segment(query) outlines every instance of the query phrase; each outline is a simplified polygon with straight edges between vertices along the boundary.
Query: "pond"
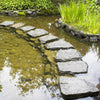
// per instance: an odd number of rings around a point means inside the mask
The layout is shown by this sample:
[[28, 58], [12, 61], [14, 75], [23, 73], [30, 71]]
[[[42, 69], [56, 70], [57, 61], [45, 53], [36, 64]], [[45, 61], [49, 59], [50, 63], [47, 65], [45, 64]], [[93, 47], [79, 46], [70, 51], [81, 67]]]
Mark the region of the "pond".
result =
[[[26, 99], [32, 100], [36, 100], [40, 99], [41, 100], [64, 100], [61, 96], [57, 82], [57, 80], [58, 74], [55, 74], [53, 70], [51, 71], [52, 70], [48, 71], [53, 74], [47, 74], [47, 76], [44, 72], [45, 67], [45, 63], [47, 66], [48, 64], [45, 60], [40, 51], [35, 48], [32, 47], [27, 41], [15, 34], [7, 31], [7, 30], [0, 29], [0, 91], [1, 89], [0, 96], [0, 100], [28, 100]], [[14, 17], [4, 16], [0, 16], [0, 20], [4, 21], [7, 20], [11, 20], [13, 21], [26, 23], [27, 25], [31, 25], [36, 27], [37, 28], [42, 28], [55, 35], [59, 37], [59, 38], [63, 38], [67, 41], [71, 43], [77, 50], [81, 52], [84, 61], [89, 65], [88, 72], [87, 74], [80, 74], [75, 76], [79, 76], [78, 77], [84, 76], [84, 78], [88, 80], [94, 84], [100, 89], [100, 44], [98, 43], [93, 43], [93, 44], [81, 41], [70, 36], [69, 36], [64, 32], [60, 29], [56, 29], [53, 25], [51, 25], [55, 19], [59, 17], [60, 16], [41, 16], [33, 18], [29, 17]], [[76, 100], [100, 100], [100, 96], [96, 97], [90, 97], [79, 99]]]

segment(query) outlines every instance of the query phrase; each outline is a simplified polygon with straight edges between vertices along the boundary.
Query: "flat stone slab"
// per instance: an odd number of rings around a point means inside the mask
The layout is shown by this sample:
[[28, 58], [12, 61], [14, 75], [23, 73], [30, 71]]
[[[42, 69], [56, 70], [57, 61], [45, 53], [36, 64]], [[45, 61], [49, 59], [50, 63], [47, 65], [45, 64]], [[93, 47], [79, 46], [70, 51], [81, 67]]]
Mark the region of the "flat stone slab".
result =
[[74, 48], [70, 43], [65, 41], [62, 39], [49, 43], [47, 43], [46, 46], [47, 49], [52, 49], [50, 50], [54, 49], [52, 50], [59, 49], [65, 49]]
[[0, 22], [0, 26], [9, 26], [15, 23], [13, 22], [15, 21], [5, 21], [1, 23]]
[[88, 65], [83, 61], [71, 61], [67, 62], [59, 62], [57, 63], [58, 69], [61, 74], [70, 74], [68, 73], [73, 74], [86, 73], [88, 70]]
[[80, 51], [79, 53], [76, 49], [69, 49], [65, 50], [59, 50], [56, 55], [55, 58], [56, 61], [59, 62], [61, 61], [62, 62], [74, 60], [78, 60], [82, 58], [81, 53], [80, 55]]
[[89, 96], [94, 96], [98, 95], [100, 91], [98, 90], [100, 89], [96, 88], [97, 87], [93, 84], [83, 79], [75, 77], [67, 77], [61, 76], [59, 81], [60, 85], [60, 88], [61, 92], [64, 97], [64, 98], [68, 98], [72, 99], [77, 98]]
[[28, 35], [32, 37], [37, 37], [45, 35], [49, 34], [48, 33], [46, 30], [42, 29], [34, 29], [36, 30], [32, 30], [26, 33], [28, 34]]
[[25, 26], [19, 29], [23, 30], [25, 32], [36, 28], [33, 26]]
[[56, 36], [54, 36], [50, 34], [49, 35], [43, 36], [39, 38], [40, 42], [45, 43], [50, 42], [54, 40], [58, 40], [58, 37]]
[[24, 23], [15, 23], [17, 24], [13, 24], [11, 27], [16, 29], [25, 25]]

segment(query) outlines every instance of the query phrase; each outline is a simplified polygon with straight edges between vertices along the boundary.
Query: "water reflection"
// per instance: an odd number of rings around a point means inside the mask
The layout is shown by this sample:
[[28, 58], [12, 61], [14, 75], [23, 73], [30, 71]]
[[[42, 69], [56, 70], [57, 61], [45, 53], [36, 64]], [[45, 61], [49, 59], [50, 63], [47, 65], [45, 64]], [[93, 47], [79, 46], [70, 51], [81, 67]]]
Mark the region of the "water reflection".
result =
[[2, 90], [0, 93], [0, 100], [27, 100], [27, 99], [31, 100], [35, 99], [34, 100], [42, 99], [40, 100], [57, 100], [57, 98], [61, 98], [59, 96], [60, 93], [58, 88], [57, 79], [51, 75], [45, 75], [44, 72], [44, 66], [45, 66], [44, 62], [45, 62], [43, 58], [38, 50], [34, 48], [34, 49], [29, 45], [28, 45], [27, 41], [24, 40], [20, 38], [17, 38], [16, 35], [11, 34], [4, 30], [3, 29], [0, 33], [2, 39], [0, 42], [0, 85], [2, 85]]
[[[76, 76], [80, 77], [94, 84], [100, 89], [100, 61], [99, 57], [100, 59], [99, 55], [100, 57], [99, 47], [94, 44], [92, 44], [92, 45], [88, 50], [88, 51], [84, 57], [83, 58], [84, 61], [87, 62], [88, 66], [89, 65], [88, 69], [88, 73], [87, 74], [83, 74], [77, 75]], [[100, 99], [99, 95], [97, 98], [87, 97], [89, 98], [77, 99], [78, 100], [100, 100]]]

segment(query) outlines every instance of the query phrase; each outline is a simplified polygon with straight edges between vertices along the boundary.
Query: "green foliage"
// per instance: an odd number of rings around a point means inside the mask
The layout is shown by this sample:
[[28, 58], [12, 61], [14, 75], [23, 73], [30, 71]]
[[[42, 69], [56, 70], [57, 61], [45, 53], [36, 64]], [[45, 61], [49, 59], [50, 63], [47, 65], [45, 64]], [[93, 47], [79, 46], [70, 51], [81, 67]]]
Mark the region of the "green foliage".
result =
[[41, 9], [53, 9], [54, 6], [52, 2], [50, 1], [52, 0], [32, 0], [34, 1], [28, 0], [0, 0], [0, 10], [19, 10], [32, 9], [36, 8], [36, 9], [40, 8]]
[[97, 4], [96, 6], [96, 2], [92, 0], [86, 0], [86, 2], [78, 1], [79, 2], [71, 1], [69, 5], [63, 4], [62, 6], [60, 3], [59, 8], [59, 9], [62, 19], [65, 23], [69, 23], [69, 24], [73, 25], [79, 29], [83, 29], [85, 31], [89, 33], [95, 34], [99, 34], [100, 26], [100, 17], [99, 10], [100, 8]]

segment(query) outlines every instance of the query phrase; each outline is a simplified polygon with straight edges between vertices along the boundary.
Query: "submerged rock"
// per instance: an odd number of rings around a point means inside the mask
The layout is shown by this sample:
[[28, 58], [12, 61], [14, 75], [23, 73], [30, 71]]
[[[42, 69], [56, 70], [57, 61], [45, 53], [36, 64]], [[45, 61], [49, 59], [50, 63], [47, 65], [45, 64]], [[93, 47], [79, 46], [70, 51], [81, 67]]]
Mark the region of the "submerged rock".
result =
[[59, 49], [63, 49], [74, 48], [70, 43], [65, 41], [62, 39], [49, 43], [46, 44], [46, 48], [49, 49], [54, 49], [52, 50], [57, 49], [55, 50]]
[[73, 74], [86, 73], [88, 70], [88, 65], [83, 61], [71, 61], [67, 62], [59, 62], [57, 63], [58, 69], [61, 74]]
[[70, 49], [66, 50], [59, 50], [56, 55], [55, 58], [55, 60], [59, 62], [59, 61], [66, 62], [64, 61], [77, 60], [81, 60], [82, 56], [81, 56], [80, 52], [79, 52], [75, 49]]
[[94, 96], [98, 95], [100, 91], [98, 90], [100, 89], [96, 88], [97, 87], [93, 84], [83, 79], [75, 77], [67, 77], [61, 76], [59, 81], [60, 85], [60, 89], [62, 94], [64, 98], [68, 99], [72, 99], [84, 97], [89, 96]]

